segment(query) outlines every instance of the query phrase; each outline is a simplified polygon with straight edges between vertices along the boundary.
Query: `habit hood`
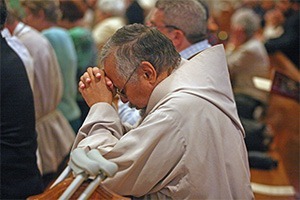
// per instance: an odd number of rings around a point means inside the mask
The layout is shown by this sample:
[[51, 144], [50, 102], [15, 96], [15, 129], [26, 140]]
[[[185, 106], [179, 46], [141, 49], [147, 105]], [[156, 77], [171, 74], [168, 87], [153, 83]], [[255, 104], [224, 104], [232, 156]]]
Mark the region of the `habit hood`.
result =
[[162, 103], [161, 100], [165, 101], [170, 93], [170, 91], [188, 93], [198, 96], [208, 101], [216, 106], [232, 120], [245, 136], [245, 132], [238, 116], [229, 75], [225, 53], [223, 45], [216, 45], [201, 52], [190, 60], [183, 59], [178, 69], [177, 69], [166, 79], [160, 83], [158, 87], [156, 87], [151, 96], [148, 106], [146, 110], [146, 114], [149, 113]]

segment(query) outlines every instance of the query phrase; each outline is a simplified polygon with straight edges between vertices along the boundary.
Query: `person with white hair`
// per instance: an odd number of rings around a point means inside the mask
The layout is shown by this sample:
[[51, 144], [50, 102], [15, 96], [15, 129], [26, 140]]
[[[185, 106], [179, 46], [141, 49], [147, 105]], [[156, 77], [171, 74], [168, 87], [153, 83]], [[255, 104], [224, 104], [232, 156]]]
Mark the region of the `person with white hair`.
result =
[[[257, 32], [260, 28], [260, 20], [259, 16], [250, 9], [245, 8], [241, 8], [236, 11], [233, 15], [231, 19], [231, 29], [230, 38], [226, 48], [227, 60], [232, 83], [233, 90], [236, 97], [239, 96], [247, 97], [248, 101], [252, 101], [256, 102], [255, 105], [260, 104], [266, 104], [268, 99], [268, 92], [256, 88], [253, 82], [253, 77], [257, 76], [260, 77], [268, 77], [269, 73], [269, 62], [268, 55], [263, 43], [257, 38], [255, 36]], [[238, 108], [239, 111], [239, 105]]]
[[124, 16], [126, 9], [126, 5], [124, 0], [98, 0], [97, 4], [96, 15], [96, 23], [92, 31], [93, 36], [97, 44], [99, 51], [105, 43], [116, 31], [117, 30], [126, 24], [126, 20], [125, 20]]

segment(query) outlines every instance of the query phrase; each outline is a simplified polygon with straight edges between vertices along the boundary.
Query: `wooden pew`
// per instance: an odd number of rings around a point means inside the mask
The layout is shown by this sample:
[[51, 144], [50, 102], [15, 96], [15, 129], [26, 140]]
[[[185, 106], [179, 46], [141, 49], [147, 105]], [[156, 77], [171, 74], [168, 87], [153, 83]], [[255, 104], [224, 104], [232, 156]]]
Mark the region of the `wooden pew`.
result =
[[[280, 91], [272, 91], [271, 88], [267, 114], [264, 121], [271, 126], [274, 134], [274, 141], [269, 153], [272, 157], [278, 160], [278, 167], [271, 170], [263, 170], [251, 169], [251, 182], [267, 185], [274, 189], [274, 187], [283, 186], [287, 189], [295, 189], [295, 195], [276, 195], [264, 194], [259, 192], [255, 192], [256, 199], [299, 199], [300, 189], [300, 144], [299, 146], [300, 140], [300, 108], [299, 99], [290, 97], [283, 93], [281, 95]], [[274, 76], [275, 72], [280, 72], [296, 82], [300, 82], [300, 72], [294, 64], [281, 52], [278, 52], [270, 56], [271, 66], [271, 81]]]
[[[295, 192], [294, 188], [290, 183], [289, 179], [286, 173], [283, 161], [276, 149], [271, 149], [268, 153], [271, 157], [277, 160], [278, 160], [278, 167], [270, 170], [250, 169], [251, 175], [251, 179], [252, 187], [254, 191], [255, 199], [258, 200], [262, 199], [267, 200], [265, 199], [284, 200], [295, 200], [295, 194], [292, 194]], [[262, 191], [259, 190], [261, 185], [262, 187], [263, 185]], [[256, 187], [258, 184], [259, 188], [257, 190]]]
[[[27, 200], [47, 200], [51, 199], [52, 200], [59, 199], [59, 198], [71, 183], [74, 179], [72, 177], [68, 177], [70, 178], [67, 178], [57, 185], [50, 189], [47, 189], [44, 193], [27, 198]], [[89, 199], [110, 200], [130, 200], [130, 198], [124, 197], [117, 194], [113, 192], [104, 186], [105, 185], [100, 184], [94, 192], [90, 197]], [[86, 180], [72, 196], [70, 199], [78, 199], [78, 198], [86, 188], [88, 186], [89, 182], [87, 181]]]

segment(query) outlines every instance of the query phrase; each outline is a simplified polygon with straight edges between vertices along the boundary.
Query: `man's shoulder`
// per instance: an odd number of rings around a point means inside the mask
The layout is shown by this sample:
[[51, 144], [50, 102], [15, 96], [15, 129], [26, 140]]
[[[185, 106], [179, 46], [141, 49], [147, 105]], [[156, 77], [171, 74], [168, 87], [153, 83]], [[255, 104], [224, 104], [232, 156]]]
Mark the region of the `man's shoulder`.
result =
[[50, 45], [50, 44], [46, 37], [38, 31], [37, 30], [30, 27], [27, 31], [19, 36], [18, 36], [23, 43], [27, 46], [27, 48], [33, 47], [39, 49], [43, 49], [41, 50], [45, 51], [45, 47]]

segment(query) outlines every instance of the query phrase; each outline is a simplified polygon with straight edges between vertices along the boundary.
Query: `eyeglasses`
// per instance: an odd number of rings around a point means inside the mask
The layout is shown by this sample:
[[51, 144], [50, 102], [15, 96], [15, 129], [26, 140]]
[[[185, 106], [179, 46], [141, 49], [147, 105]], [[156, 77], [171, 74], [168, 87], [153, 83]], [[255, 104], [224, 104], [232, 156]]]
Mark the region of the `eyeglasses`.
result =
[[135, 72], [139, 66], [136, 66], [135, 68], [130, 75], [123, 86], [122, 89], [120, 89], [116, 87], [115, 88], [116, 93], [120, 96], [127, 98], [127, 96], [125, 92], [125, 88], [127, 84]]
[[159, 30], [163, 29], [164, 28], [175, 30], [179, 30], [180, 31], [185, 35], [185, 32], [181, 29], [176, 26], [172, 25], [170, 25], [158, 26], [150, 22], [148, 25], [150, 27], [154, 27], [158, 29]]
[[171, 25], [158, 26], [151, 22], [149, 22], [148, 25], [150, 27], [154, 27], [158, 29], [167, 28], [169, 28], [177, 30], [181, 30], [181, 29], [175, 26]]
[[181, 29], [175, 26], [171, 25], [166, 25], [163, 27], [167, 28], [171, 28], [177, 30], [181, 30]]

